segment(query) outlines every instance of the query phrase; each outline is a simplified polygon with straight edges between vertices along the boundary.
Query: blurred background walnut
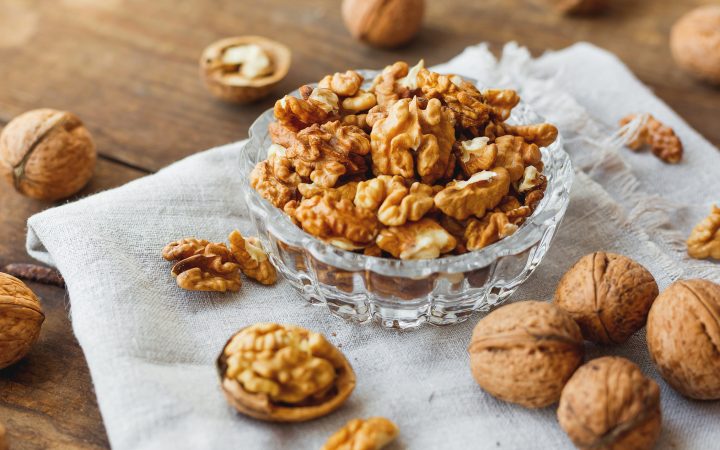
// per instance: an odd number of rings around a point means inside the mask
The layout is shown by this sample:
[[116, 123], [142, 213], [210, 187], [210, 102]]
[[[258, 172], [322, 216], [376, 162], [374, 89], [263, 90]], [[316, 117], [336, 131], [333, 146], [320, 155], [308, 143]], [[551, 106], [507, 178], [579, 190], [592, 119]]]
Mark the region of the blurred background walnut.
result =
[[425, 7], [424, 0], [343, 0], [342, 7], [342, 14], [346, 27], [354, 37], [373, 46], [380, 47], [397, 47], [410, 41], [417, 33], [421, 27]]
[[45, 317], [38, 298], [22, 281], [10, 275], [0, 272], [0, 369], [14, 364], [25, 356], [38, 339], [41, 327]]
[[680, 18], [672, 28], [670, 39], [670, 45], [674, 59], [681, 68], [697, 78], [716, 84], [720, 84], [720, 4], [702, 6], [692, 10]]
[[519, 404], [529, 408], [542, 408], [558, 401], [564, 385], [582, 361], [584, 350], [580, 329], [568, 314], [550, 303], [539, 301], [522, 301], [498, 308], [479, 321], [474, 330], [469, 348], [471, 371], [477, 383], [490, 394], [502, 400]]
[[650, 354], [662, 377], [675, 389], [687, 397], [704, 400], [720, 399], [720, 312], [720, 285], [710, 281], [697, 279], [677, 281], [660, 294], [650, 310], [647, 328], [647, 341]]
[[580, 367], [567, 383], [562, 392], [557, 414], [560, 425], [579, 449], [588, 450], [592, 449], [599, 450], [625, 449], [644, 450], [652, 449], [660, 434], [661, 428], [660, 389], [654, 381], [644, 376], [637, 366], [624, 358], [616, 357], [602, 357], [591, 361]]
[[92, 176], [96, 161], [95, 145], [90, 134], [78, 117], [71, 113], [49, 109], [39, 109], [27, 112], [15, 118], [5, 127], [0, 135], [0, 175], [13, 185], [18, 192], [32, 198], [54, 201], [68, 197], [76, 193], [85, 186]]
[[0, 450], [9, 450], [9, 445], [7, 437], [6, 430], [3, 424], [1, 422], [0, 424]]
[[710, 215], [704, 219], [694, 227], [687, 241], [687, 252], [692, 258], [701, 259], [711, 258], [720, 260], [720, 207], [714, 205]]
[[271, 323], [258, 323], [242, 329], [229, 339], [217, 361], [217, 365], [223, 390], [229, 403], [242, 413], [260, 420], [283, 422], [297, 422], [310, 420], [328, 414], [338, 408], [349, 396], [355, 388], [355, 373], [344, 355], [321, 334], [296, 326]]
[[565, 14], [577, 14], [581, 15], [586, 14], [594, 14], [602, 12], [608, 8], [610, 1], [608, 0], [534, 0], [537, 2], [546, 4], [558, 11]]
[[393, 441], [399, 433], [398, 426], [388, 419], [383, 417], [372, 417], [367, 419], [354, 419], [348, 422], [339, 430], [331, 436], [320, 450], [380, 450]]
[[629, 337], [645, 325], [650, 308], [658, 293], [658, 286], [652, 274], [640, 264], [624, 256], [611, 253], [597, 252], [583, 257], [563, 275], [557, 287], [554, 302], [559, 307], [568, 312], [579, 325], [586, 340], [601, 344], [617, 344], [625, 342]]

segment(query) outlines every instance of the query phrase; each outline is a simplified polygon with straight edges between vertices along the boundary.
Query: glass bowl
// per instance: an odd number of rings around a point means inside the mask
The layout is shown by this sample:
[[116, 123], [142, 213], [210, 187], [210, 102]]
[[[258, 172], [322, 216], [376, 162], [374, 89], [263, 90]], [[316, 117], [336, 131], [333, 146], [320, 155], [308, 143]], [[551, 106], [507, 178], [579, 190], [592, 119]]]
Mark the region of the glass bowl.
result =
[[[332, 314], [347, 320], [363, 323], [375, 321], [385, 327], [405, 329], [424, 324], [447, 325], [465, 321], [474, 311], [486, 311], [498, 305], [511, 295], [529, 276], [544, 257], [567, 208], [573, 176], [571, 163], [560, 136], [550, 147], [541, 149], [547, 185], [545, 195], [532, 216], [512, 235], [480, 250], [458, 255], [429, 260], [399, 260], [367, 256], [343, 250], [323, 242], [300, 229], [280, 210], [261, 197], [249, 184], [249, 175], [255, 165], [266, 157], [266, 150], [271, 143], [266, 126], [274, 120], [272, 110], [267, 110], [250, 127], [248, 140], [240, 157], [243, 180], [243, 192], [251, 219], [262, 242], [279, 271], [307, 302], [326, 307]], [[540, 123], [544, 120], [522, 102], [513, 110], [509, 123]], [[361, 71], [366, 80], [371, 80], [377, 72]]]

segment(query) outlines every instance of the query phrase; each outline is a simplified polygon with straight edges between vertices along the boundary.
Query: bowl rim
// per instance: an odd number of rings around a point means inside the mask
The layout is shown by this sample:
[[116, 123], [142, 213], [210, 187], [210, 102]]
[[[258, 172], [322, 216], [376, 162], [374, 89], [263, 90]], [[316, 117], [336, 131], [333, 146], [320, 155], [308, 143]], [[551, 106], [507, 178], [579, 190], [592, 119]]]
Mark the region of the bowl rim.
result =
[[[384, 275], [422, 278], [435, 273], [461, 273], [486, 267], [502, 257], [522, 253], [540, 241], [548, 231], [552, 231], [563, 217], [569, 202], [569, 195], [574, 176], [570, 157], [564, 149], [563, 138], [559, 132], [555, 143], [541, 149], [545, 166], [556, 169], [551, 173], [543, 172], [548, 179], [545, 195], [531, 216], [511, 235], [481, 249], [458, 255], [448, 255], [433, 259], [404, 260], [364, 255], [341, 249], [312, 236], [293, 223], [284, 211], [274, 206], [250, 186], [249, 175], [256, 163], [251, 154], [253, 146], [257, 146], [256, 152], [264, 151], [264, 142], [268, 137], [267, 124], [274, 119], [272, 107], [262, 113], [250, 126], [248, 139], [240, 150], [243, 184], [248, 209], [259, 205], [268, 231], [288, 246], [305, 249], [318, 261], [334, 268], [351, 271], [369, 271]], [[522, 99], [515, 110], [522, 112], [524, 121], [529, 116], [533, 123], [543, 123], [543, 118], [532, 110]], [[380, 71], [360, 70], [367, 81]], [[266, 237], [260, 236], [265, 245], [269, 244]], [[466, 77], [462, 77], [476, 85], [476, 81]], [[298, 95], [297, 90], [287, 95]], [[552, 165], [547, 164], [549, 160], [554, 161]], [[512, 122], [513, 116], [507, 121]], [[566, 190], [567, 195], [561, 195]]]

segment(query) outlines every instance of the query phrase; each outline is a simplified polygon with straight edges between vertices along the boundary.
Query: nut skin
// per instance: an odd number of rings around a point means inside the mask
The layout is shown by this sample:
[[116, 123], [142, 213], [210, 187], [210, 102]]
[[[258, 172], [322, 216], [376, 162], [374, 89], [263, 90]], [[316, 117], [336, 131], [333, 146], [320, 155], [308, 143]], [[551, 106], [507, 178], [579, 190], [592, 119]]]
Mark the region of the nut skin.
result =
[[657, 383], [643, 375], [637, 366], [624, 358], [616, 357], [602, 357], [591, 361], [580, 367], [570, 379], [562, 392], [557, 414], [560, 425], [579, 449], [598, 450], [651, 449], [659, 436], [661, 429], [660, 391]]
[[651, 306], [658, 294], [657, 284], [649, 271], [636, 262], [624, 256], [611, 253], [597, 252], [583, 257], [560, 279], [553, 303], [567, 312], [578, 323], [585, 339], [598, 344], [619, 344], [625, 342], [633, 334], [644, 326]]
[[[292, 58], [290, 50], [284, 44], [259, 36], [238, 36], [222, 39], [211, 44], [203, 50], [199, 63], [200, 75], [210, 93], [221, 100], [231, 103], [244, 104], [255, 102], [267, 96], [285, 77], [289, 71]], [[218, 70], [217, 63], [226, 48], [245, 44], [256, 44], [267, 53], [273, 64], [273, 74], [255, 79], [245, 79], [241, 85], [224, 77], [222, 71]]]
[[20, 280], [7, 274], [0, 272], [0, 369], [10, 366], [24, 357], [38, 339], [41, 327], [44, 320], [44, 314], [37, 296]]
[[[341, 406], [354, 390], [356, 383], [356, 376], [350, 364], [341, 351], [331, 344], [331, 358], [335, 365], [337, 374], [333, 388], [325, 393], [321, 399], [309, 399], [300, 404], [296, 405], [273, 402], [267, 394], [249, 392], [236, 380], [226, 377], [228, 366], [227, 347], [238, 334], [251, 327], [246, 327], [231, 336], [217, 360], [216, 365], [219, 375], [222, 388], [228, 402], [239, 412], [253, 418], [265, 421], [276, 422], [302, 422], [312, 420], [329, 414]], [[260, 325], [275, 325], [273, 324], [256, 324], [252, 327]], [[283, 325], [279, 327], [288, 327]]]
[[687, 397], [700, 400], [716, 400], [720, 398], [720, 285], [706, 280], [695, 279], [678, 281], [669, 286], [657, 299], [650, 311], [647, 327], [647, 341], [650, 354], [660, 374], [672, 387]]
[[694, 77], [720, 86], [720, 5], [707, 5], [692, 10], [679, 19], [672, 28], [670, 39], [670, 45], [673, 57], [678, 65]]
[[0, 134], [0, 175], [10, 182], [18, 192], [32, 198], [53, 201], [66, 198], [76, 193], [85, 186], [92, 176], [96, 160], [96, 148], [91, 136], [78, 117], [71, 113], [50, 109], [39, 109], [26, 112], [12, 120]]
[[524, 301], [500, 307], [478, 322], [474, 330], [469, 348], [471, 370], [476, 381], [485, 390], [497, 398], [531, 408], [545, 407], [558, 401], [564, 385], [582, 361], [584, 350], [580, 329], [568, 314], [550, 303], [539, 301]]
[[425, 7], [425, 0], [344, 0], [342, 6], [342, 14], [346, 27], [354, 37], [372, 46], [384, 48], [391, 48], [400, 46], [409, 42], [418, 32], [422, 24]]

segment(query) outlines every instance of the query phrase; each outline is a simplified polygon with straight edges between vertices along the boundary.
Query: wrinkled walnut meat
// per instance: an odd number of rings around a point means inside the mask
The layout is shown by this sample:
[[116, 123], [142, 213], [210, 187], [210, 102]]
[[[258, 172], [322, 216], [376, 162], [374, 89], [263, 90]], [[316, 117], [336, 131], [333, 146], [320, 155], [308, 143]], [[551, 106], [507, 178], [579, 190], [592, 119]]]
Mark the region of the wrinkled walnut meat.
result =
[[230, 404], [242, 413], [261, 420], [284, 422], [297, 422], [309, 420], [328, 414], [336, 409], [349, 397], [355, 386], [355, 373], [344, 355], [322, 335], [296, 326], [271, 323], [259, 323], [243, 329], [230, 338], [219, 357], [217, 363], [223, 389]]
[[521, 99], [516, 91], [493, 89], [481, 91], [459, 76], [433, 73], [420, 62], [411, 68], [404, 61], [389, 65], [369, 84], [354, 70], [326, 75], [316, 87], [302, 86], [297, 96], [286, 96], [276, 102], [274, 109], [275, 121], [267, 127], [271, 142], [267, 158], [256, 165], [250, 176], [250, 184], [259, 194], [288, 215], [294, 224], [313, 236], [342, 249], [372, 256], [408, 259], [436, 258], [448, 253], [459, 254], [489, 246], [516, 232], [533, 213], [544, 197], [548, 181], [544, 174], [541, 148], [551, 146], [558, 136], [558, 129], [550, 124], [512, 124], [506, 123]]
[[169, 243], [163, 248], [162, 253], [163, 258], [169, 261], [177, 261], [171, 270], [171, 274], [176, 280], [177, 285], [183, 289], [197, 291], [236, 292], [240, 290], [242, 283], [240, 275], [241, 271], [247, 276], [263, 284], [274, 284], [277, 279], [277, 273], [257, 238], [244, 238], [237, 229], [229, 235], [230, 249], [224, 243], [212, 243], [203, 239], [187, 238]]
[[[663, 161], [670, 164], [675, 164], [681, 161], [683, 153], [683, 145], [679, 138], [671, 128], [656, 119], [651, 114], [646, 114], [644, 118], [644, 123], [640, 123], [639, 126], [633, 134], [627, 135], [627, 146], [636, 152], [646, 145], [650, 146], [652, 153], [657, 157]], [[620, 126], [623, 127], [636, 120], [641, 120], [637, 115], [632, 114], [621, 119]]]
[[623, 358], [617, 357], [602, 357], [591, 361], [580, 367], [570, 379], [562, 392], [557, 413], [558, 421], [575, 445], [580, 449], [652, 449], [661, 431], [660, 391], [657, 383], [645, 376], [635, 364]]
[[394, 440], [399, 433], [398, 426], [388, 419], [383, 417], [372, 417], [367, 419], [354, 419], [348, 422], [339, 430], [330, 437], [320, 450], [380, 450]]
[[688, 253], [692, 258], [699, 259], [704, 259], [711, 258], [720, 260], [720, 207], [714, 205], [710, 215], [703, 220], [694, 227], [687, 241], [687, 249]]

